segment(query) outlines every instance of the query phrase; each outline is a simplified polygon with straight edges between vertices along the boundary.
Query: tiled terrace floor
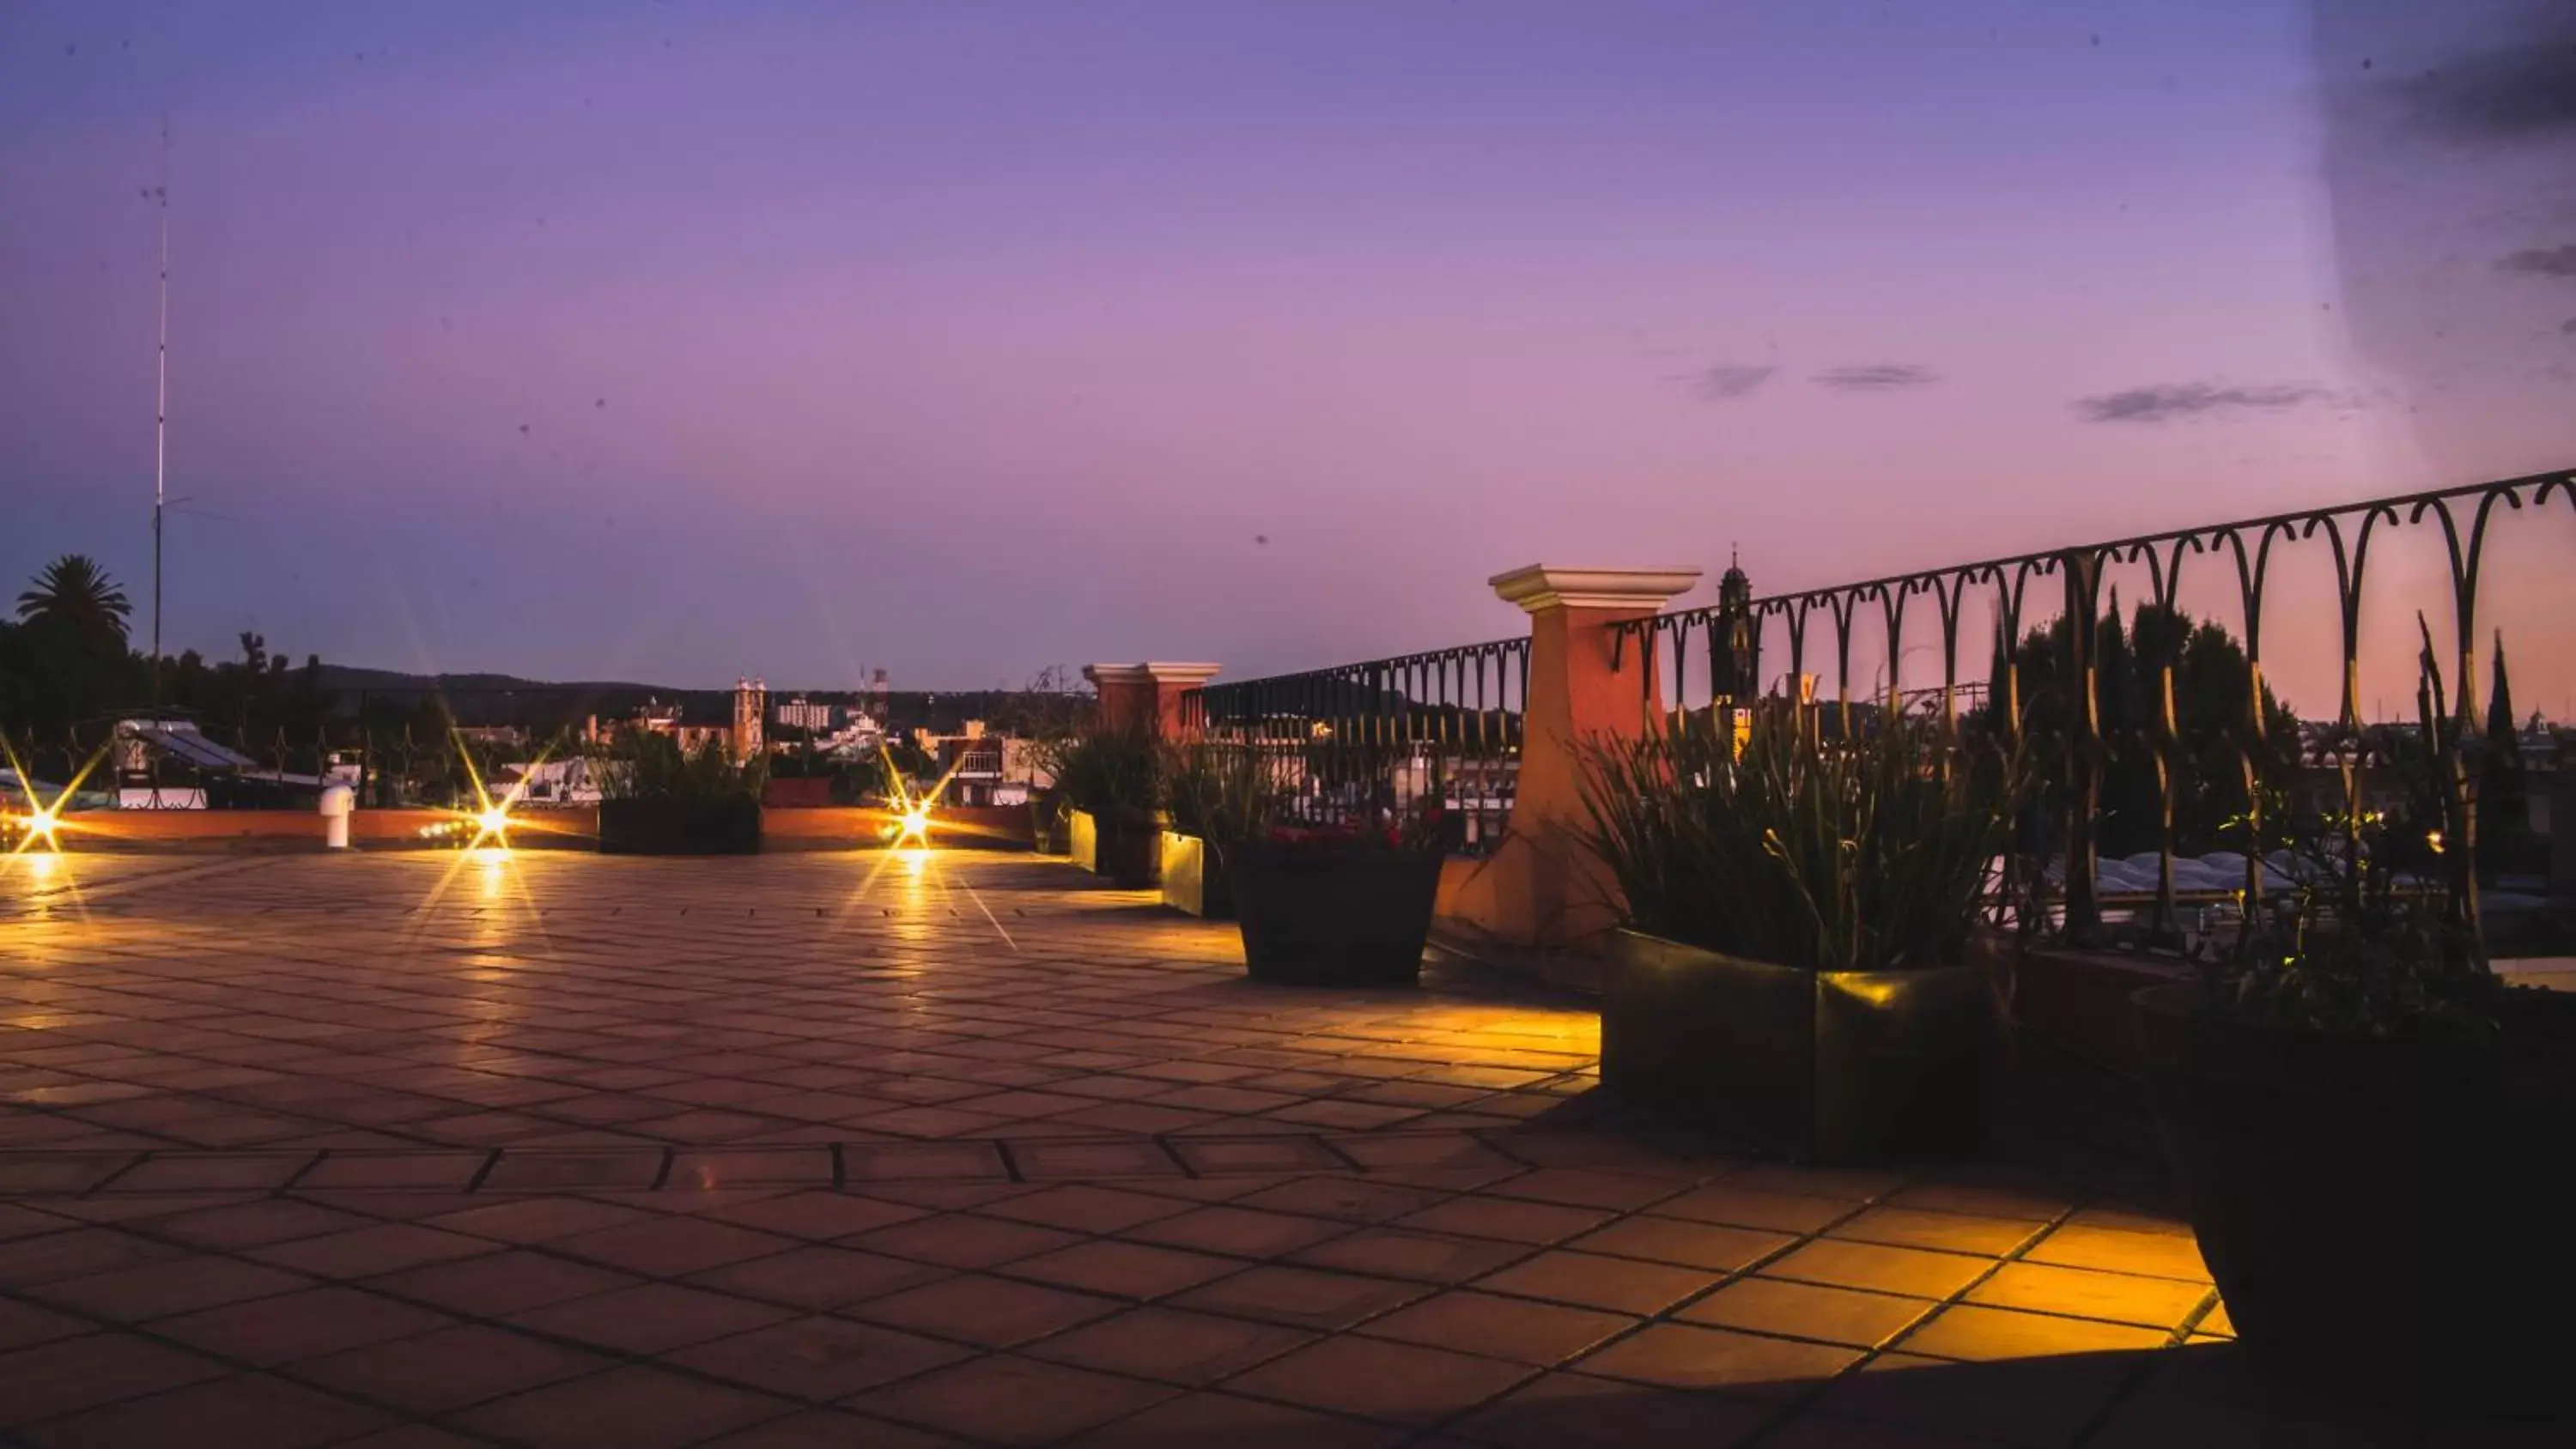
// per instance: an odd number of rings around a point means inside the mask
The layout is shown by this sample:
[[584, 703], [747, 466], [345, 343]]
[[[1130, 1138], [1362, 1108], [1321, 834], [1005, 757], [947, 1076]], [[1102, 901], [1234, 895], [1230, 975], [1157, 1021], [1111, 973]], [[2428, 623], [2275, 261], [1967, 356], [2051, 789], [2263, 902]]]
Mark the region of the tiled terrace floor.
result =
[[2190, 1237], [2167, 1219], [2028, 1166], [1930, 1173], [1804, 1172], [1628, 1128], [1593, 1092], [1597, 1025], [1584, 1008], [1443, 967], [1416, 993], [1299, 992], [1247, 984], [1230, 928], [1174, 918], [1049, 863], [949, 854], [648, 862], [559, 855], [69, 859], [0, 876], [0, 1437], [36, 1445], [719, 1446], [1008, 1444], [1333, 1446], [1838, 1445], [2522, 1442], [2324, 1408], [2272, 1387], [2239, 1359]]

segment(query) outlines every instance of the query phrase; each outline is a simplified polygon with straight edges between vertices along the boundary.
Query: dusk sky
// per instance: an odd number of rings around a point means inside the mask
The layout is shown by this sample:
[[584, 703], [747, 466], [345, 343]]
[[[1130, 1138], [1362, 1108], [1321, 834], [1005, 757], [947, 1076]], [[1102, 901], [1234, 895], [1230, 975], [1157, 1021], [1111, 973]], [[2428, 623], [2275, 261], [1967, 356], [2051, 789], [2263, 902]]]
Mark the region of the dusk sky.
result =
[[[150, 575], [156, 134], [171, 125], [171, 392], [169, 644], [228, 655], [239, 630], [340, 663], [578, 678], [846, 687], [869, 665], [908, 688], [1015, 686], [1047, 664], [1206, 658], [1236, 677], [1516, 633], [1485, 576], [1524, 563], [1723, 566], [1733, 543], [1763, 590], [2576, 464], [2576, 6], [2558, 0], [1620, 3], [204, 4], [17, 3], [0, 13], [0, 567], [8, 591], [57, 552], [99, 556], [145, 609]], [[2539, 703], [2558, 710], [2576, 657], [2570, 510], [2501, 528], [2495, 610]], [[2423, 558], [2397, 552], [2386, 624], [2439, 601]], [[2309, 662], [2279, 661], [2303, 712], [2331, 711]]]

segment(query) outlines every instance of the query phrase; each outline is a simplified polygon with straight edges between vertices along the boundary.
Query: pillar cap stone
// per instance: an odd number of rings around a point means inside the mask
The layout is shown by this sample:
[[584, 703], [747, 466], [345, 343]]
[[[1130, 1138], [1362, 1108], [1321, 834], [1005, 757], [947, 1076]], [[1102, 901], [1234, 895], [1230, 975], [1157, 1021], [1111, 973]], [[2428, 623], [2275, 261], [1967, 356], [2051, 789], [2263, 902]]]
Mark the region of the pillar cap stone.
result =
[[1085, 678], [1096, 684], [1111, 683], [1145, 683], [1193, 685], [1202, 684], [1220, 671], [1221, 666], [1214, 663], [1146, 662], [1137, 664], [1094, 664], [1085, 666], [1082, 672]]
[[1697, 584], [1703, 571], [1695, 566], [1637, 569], [1559, 567], [1535, 564], [1494, 575], [1488, 582], [1499, 597], [1533, 614], [1550, 607], [1656, 609]]

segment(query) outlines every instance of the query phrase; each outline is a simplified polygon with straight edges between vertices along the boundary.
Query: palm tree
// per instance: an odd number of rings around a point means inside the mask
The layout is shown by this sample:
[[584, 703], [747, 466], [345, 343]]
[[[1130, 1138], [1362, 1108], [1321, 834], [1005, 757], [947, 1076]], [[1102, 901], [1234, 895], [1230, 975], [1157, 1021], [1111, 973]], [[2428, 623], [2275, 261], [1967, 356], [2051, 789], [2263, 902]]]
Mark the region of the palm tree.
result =
[[95, 561], [85, 555], [69, 554], [54, 559], [34, 578], [32, 587], [18, 595], [17, 612], [22, 622], [56, 618], [79, 627], [103, 629], [123, 638], [131, 606], [124, 592]]

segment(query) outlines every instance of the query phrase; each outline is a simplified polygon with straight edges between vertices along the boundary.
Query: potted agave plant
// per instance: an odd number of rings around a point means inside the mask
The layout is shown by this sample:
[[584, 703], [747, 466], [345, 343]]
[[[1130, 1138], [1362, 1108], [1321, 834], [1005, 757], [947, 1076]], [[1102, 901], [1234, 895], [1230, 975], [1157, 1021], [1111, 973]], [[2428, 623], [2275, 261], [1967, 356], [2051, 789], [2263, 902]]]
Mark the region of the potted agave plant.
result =
[[737, 762], [721, 740], [710, 737], [689, 753], [668, 735], [645, 733], [636, 735], [623, 759], [610, 761], [595, 771], [603, 789], [599, 815], [599, 851], [604, 854], [746, 854], [759, 852], [762, 833], [761, 800], [766, 771], [761, 759]]
[[1798, 1161], [1837, 1164], [1966, 1157], [1990, 1142], [1996, 1006], [1981, 929], [2021, 770], [2015, 760], [1936, 769], [1903, 728], [1880, 728], [1856, 740], [1826, 740], [1790, 709], [1760, 710], [1739, 748], [1713, 730], [1684, 729], [1590, 747], [1584, 781], [1589, 844], [1623, 893], [1626, 925], [1611, 938], [1602, 1005], [1602, 1081], [1614, 1093]]
[[2576, 1293], [2576, 1241], [2568, 1233], [2565, 1153], [2576, 1138], [2576, 997], [2502, 984], [2486, 963], [2468, 906], [2475, 861], [2450, 843], [2466, 839], [2475, 748], [2447, 707], [2427, 639], [2415, 739], [2406, 805], [2326, 820], [2295, 839], [2295, 900], [2237, 960], [2206, 963], [2201, 980], [2148, 989], [2135, 997], [2151, 1102], [2180, 1201], [2242, 1341], [2277, 1371], [2327, 1392], [2435, 1411], [2564, 1414], [2560, 1374], [2576, 1349], [2566, 1305]]
[[1233, 919], [1235, 906], [1221, 843], [1243, 838], [1267, 815], [1269, 784], [1255, 751], [1246, 745], [1200, 740], [1171, 747], [1166, 761], [1164, 787], [1168, 826], [1161, 835], [1161, 890], [1164, 905], [1206, 919]]
[[1158, 883], [1161, 845], [1160, 801], [1163, 758], [1161, 745], [1148, 732], [1134, 728], [1095, 729], [1067, 739], [1054, 754], [1055, 787], [1067, 809], [1068, 833], [1073, 863], [1107, 877], [1121, 889], [1151, 889]]

